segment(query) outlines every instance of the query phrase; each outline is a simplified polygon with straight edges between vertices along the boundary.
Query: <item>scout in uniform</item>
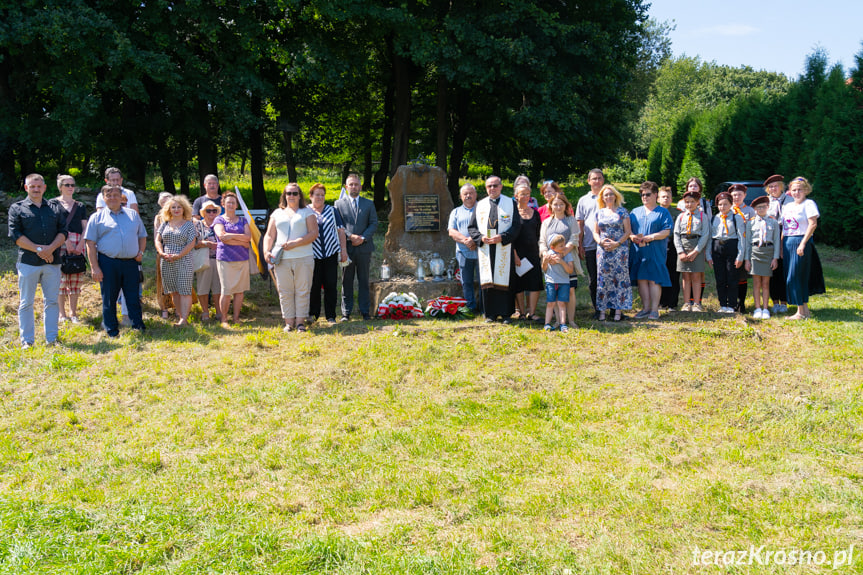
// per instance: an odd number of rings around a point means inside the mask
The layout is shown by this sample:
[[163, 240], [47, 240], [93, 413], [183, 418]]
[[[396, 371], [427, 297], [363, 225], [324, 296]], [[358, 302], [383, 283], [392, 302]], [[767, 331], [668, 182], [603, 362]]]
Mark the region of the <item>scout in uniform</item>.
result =
[[770, 278], [777, 267], [780, 253], [780, 240], [781, 226], [776, 220], [768, 215], [770, 200], [767, 196], [761, 196], [752, 201], [751, 206], [756, 210], [756, 216], [748, 221], [746, 225], [745, 257], [745, 268], [753, 277], [754, 299], [756, 308], [753, 314], [754, 319], [767, 319], [771, 316], [767, 306], [770, 293]]
[[745, 249], [744, 235], [746, 227], [745, 219], [732, 211], [732, 196], [727, 192], [723, 192], [717, 195], [715, 202], [720, 211], [713, 218], [711, 229], [711, 248], [708, 260], [712, 259], [716, 281], [716, 285], [720, 308], [720, 313], [734, 313], [737, 307], [739, 274], [738, 270], [743, 266]]

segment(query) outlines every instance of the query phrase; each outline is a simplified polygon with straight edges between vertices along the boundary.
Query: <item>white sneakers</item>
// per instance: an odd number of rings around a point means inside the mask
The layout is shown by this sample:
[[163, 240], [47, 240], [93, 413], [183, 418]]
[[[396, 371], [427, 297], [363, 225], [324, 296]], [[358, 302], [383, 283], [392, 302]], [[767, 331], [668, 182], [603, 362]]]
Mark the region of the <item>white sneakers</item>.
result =
[[769, 309], [763, 308], [765, 309], [757, 308], [753, 313], [753, 319], [767, 319], [771, 318]]

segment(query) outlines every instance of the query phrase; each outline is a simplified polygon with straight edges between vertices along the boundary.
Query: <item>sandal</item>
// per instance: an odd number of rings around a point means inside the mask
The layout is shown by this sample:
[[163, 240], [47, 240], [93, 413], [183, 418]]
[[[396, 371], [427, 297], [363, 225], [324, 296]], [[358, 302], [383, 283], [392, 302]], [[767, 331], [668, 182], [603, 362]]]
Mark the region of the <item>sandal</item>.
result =
[[533, 322], [538, 322], [543, 320], [544, 319], [536, 314], [532, 314], [528, 319]]
[[162, 319], [166, 319], [165, 320], [169, 319], [170, 315], [167, 309], [163, 310], [162, 309], [161, 315]]
[[618, 310], [617, 310], [614, 317], [614, 321], [617, 322], [621, 321], [622, 317], [621, 312]]
[[300, 323], [296, 328], [297, 332], [306, 332], [307, 330], [307, 328], [305, 324], [304, 323]]
[[603, 312], [600, 312], [598, 318], [599, 321], [605, 321], [606, 319], [606, 314], [603, 310]]

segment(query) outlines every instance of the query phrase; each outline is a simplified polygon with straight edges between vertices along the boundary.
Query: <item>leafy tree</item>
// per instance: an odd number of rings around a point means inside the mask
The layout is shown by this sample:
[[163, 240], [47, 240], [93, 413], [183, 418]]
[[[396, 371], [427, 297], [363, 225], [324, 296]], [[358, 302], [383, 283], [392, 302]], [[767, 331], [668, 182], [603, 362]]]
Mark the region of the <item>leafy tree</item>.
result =
[[807, 172], [813, 186], [813, 197], [818, 203], [821, 214], [818, 231], [820, 237], [830, 244], [849, 244], [854, 250], [863, 247], [863, 240], [859, 236], [860, 225], [863, 221], [863, 191], [853, 186], [863, 169], [863, 143], [861, 139], [861, 126], [863, 122], [863, 102], [855, 89], [847, 83], [841, 65], [835, 65], [818, 91], [817, 102], [811, 118], [812, 148], [809, 152], [811, 171]]
[[642, 138], [638, 145], [645, 150], [654, 138], [667, 136], [679, 119], [689, 114], [710, 109], [718, 105], [732, 101], [738, 96], [760, 91], [766, 94], [784, 94], [788, 88], [788, 81], [784, 75], [765, 71], [755, 71], [749, 67], [737, 68], [702, 62], [699, 58], [682, 56], [667, 61], [660, 66], [652, 94], [644, 107], [637, 130]]

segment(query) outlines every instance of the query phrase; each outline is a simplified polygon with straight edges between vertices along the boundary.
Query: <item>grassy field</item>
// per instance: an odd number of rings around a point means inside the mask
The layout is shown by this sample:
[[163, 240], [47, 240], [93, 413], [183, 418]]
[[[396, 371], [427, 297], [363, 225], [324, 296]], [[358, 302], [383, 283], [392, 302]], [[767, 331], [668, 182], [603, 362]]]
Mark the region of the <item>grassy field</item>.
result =
[[[863, 361], [863, 258], [857, 253], [821, 247], [829, 293], [812, 299], [812, 321], [758, 320], [709, 314], [673, 314], [652, 322], [601, 323], [590, 320], [584, 286], [579, 288], [578, 330], [565, 335], [527, 326], [425, 320], [318, 325], [307, 335], [280, 331], [276, 296], [257, 279], [243, 314], [249, 321], [230, 331], [215, 327], [172, 328], [155, 314], [148, 272], [146, 336], [124, 332], [114, 341], [100, 335], [96, 286], [85, 287], [86, 324], [61, 328], [62, 346], [21, 351], [17, 344], [14, 250], [4, 238], [0, 266], [0, 573], [29, 574], [112, 573], [538, 573], [770, 573], [863, 572]], [[703, 566], [704, 552], [750, 550], [763, 549], [741, 566]], [[811, 565], [788, 566], [794, 550], [808, 551]], [[715, 290], [708, 285], [707, 307], [717, 308]]]

